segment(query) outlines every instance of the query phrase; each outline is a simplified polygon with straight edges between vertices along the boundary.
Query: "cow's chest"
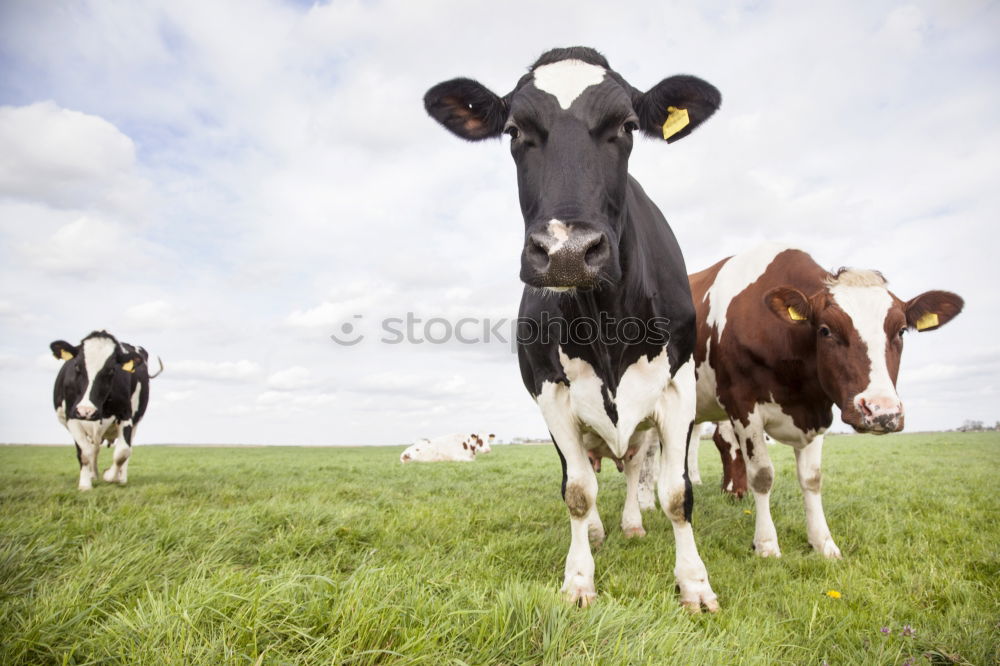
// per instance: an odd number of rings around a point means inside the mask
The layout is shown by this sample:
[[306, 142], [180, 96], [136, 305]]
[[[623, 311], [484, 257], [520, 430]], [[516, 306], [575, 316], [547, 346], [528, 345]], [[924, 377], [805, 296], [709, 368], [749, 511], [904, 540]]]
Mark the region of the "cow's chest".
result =
[[634, 432], [651, 426], [658, 407], [671, 378], [670, 363], [665, 345], [656, 357], [642, 356], [626, 368], [619, 377], [603, 375], [588, 360], [570, 357], [562, 348], [559, 353], [560, 363], [568, 383], [569, 409], [582, 430], [592, 432], [618, 456], [623, 455]]

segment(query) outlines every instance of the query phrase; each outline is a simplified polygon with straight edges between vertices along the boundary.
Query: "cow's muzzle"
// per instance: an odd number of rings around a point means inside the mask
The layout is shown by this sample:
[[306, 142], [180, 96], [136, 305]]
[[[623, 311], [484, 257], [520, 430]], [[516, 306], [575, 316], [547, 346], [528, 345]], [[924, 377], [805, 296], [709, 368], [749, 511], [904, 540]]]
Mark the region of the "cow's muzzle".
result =
[[560, 236], [538, 231], [530, 233], [527, 237], [522, 257], [521, 280], [531, 286], [558, 289], [596, 287], [611, 258], [611, 248], [607, 235], [601, 232], [570, 227]]
[[80, 404], [74, 409], [78, 418], [85, 419], [92, 419], [96, 412], [96, 407], [92, 405]]
[[902, 403], [897, 398], [885, 397], [868, 398], [859, 396], [854, 401], [859, 419], [859, 423], [850, 423], [858, 432], [868, 432], [876, 434], [883, 434], [901, 431], [904, 426], [904, 411]]

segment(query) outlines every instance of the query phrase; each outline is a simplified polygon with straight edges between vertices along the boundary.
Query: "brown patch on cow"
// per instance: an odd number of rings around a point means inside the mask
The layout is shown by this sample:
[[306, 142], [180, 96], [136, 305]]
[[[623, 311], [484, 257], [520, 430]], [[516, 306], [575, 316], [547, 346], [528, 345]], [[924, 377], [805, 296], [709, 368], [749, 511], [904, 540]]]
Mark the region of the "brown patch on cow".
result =
[[462, 444], [463, 449], [467, 450], [468, 448], [467, 442], [463, 441]]
[[746, 454], [748, 458], [752, 459], [754, 452], [754, 444], [752, 438], [748, 437], [746, 440]]
[[803, 489], [810, 492], [819, 493], [822, 485], [822, 474], [820, 470], [816, 470], [813, 474], [804, 479], [801, 483]]
[[665, 512], [669, 519], [674, 522], [685, 522], [685, 516], [684, 506], [685, 502], [685, 490], [682, 486], [674, 492], [668, 499], [667, 505], [665, 508]]
[[773, 470], [769, 467], [763, 467], [757, 471], [751, 480], [752, 487], [754, 491], [761, 494], [765, 494], [769, 492], [773, 484]]
[[571, 516], [578, 518], [586, 516], [590, 509], [590, 501], [583, 487], [577, 483], [571, 483], [566, 486], [565, 500]]

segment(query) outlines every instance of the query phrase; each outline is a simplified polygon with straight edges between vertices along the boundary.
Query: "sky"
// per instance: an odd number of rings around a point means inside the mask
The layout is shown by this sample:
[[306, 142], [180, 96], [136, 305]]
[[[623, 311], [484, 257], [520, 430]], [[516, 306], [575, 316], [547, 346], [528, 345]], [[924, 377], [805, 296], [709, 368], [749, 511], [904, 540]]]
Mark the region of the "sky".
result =
[[[150, 408], [137, 433], [137, 443], [395, 444], [452, 432], [486, 430], [504, 439], [547, 434], [541, 415], [522, 384], [509, 333], [522, 290], [517, 276], [524, 229], [517, 202], [514, 166], [504, 139], [470, 144], [453, 137], [424, 114], [421, 96], [439, 81], [466, 75], [505, 95], [540, 53], [557, 46], [597, 47], [629, 82], [644, 91], [674, 73], [694, 74], [718, 86], [724, 98], [719, 113], [681, 142], [636, 141], [629, 168], [671, 223], [692, 273], [762, 241], [784, 241], [810, 252], [821, 265], [879, 269], [903, 300], [933, 288], [962, 294], [967, 309], [944, 329], [908, 336], [898, 384], [910, 430], [953, 429], [966, 420], [1000, 421], [997, 264], [1000, 206], [1000, 4], [988, 2], [630, 2], [614, 6], [590, 0], [491, 3], [398, 0], [312, 3], [283, 0], [82, 2], [1, 1], [0, 18], [0, 442], [71, 443], [52, 412], [51, 390], [59, 365], [47, 348], [54, 339], [78, 342], [93, 329], [105, 329], [161, 358], [167, 370], [152, 382]], [[442, 338], [463, 317], [462, 341]]]

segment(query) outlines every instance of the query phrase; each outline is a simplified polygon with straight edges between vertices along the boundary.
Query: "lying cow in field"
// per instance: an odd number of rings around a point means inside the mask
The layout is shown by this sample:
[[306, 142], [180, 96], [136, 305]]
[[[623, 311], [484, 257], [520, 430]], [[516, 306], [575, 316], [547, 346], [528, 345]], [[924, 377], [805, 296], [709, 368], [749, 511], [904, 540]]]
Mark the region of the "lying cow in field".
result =
[[[829, 559], [842, 556], [827, 527], [821, 501], [821, 453], [824, 434], [833, 421], [832, 406], [837, 404], [843, 421], [859, 432], [881, 434], [903, 430], [904, 410], [895, 388], [905, 332], [939, 329], [962, 311], [963, 299], [946, 291], [929, 291], [904, 302], [888, 290], [886, 280], [877, 271], [845, 269], [830, 274], [800, 250], [771, 244], [728, 258], [690, 277], [698, 318], [697, 366], [698, 420], [727, 422], [732, 429], [720, 428], [720, 438], [737, 441], [756, 506], [754, 548], [759, 557], [781, 556], [768, 502], [775, 473], [765, 443], [765, 432], [795, 449], [797, 475], [804, 498], [808, 539], [814, 549]], [[730, 449], [722, 456], [729, 475], [738, 474], [740, 465]]]
[[475, 455], [483, 450], [484, 442], [480, 436], [474, 433], [470, 435], [457, 434], [428, 439], [424, 438], [418, 440], [404, 451], [400, 457], [400, 463], [455, 461], [470, 462], [475, 460]]
[[[503, 98], [476, 81], [463, 78], [440, 83], [425, 94], [425, 107], [432, 117], [460, 138], [475, 141], [509, 135], [525, 229], [520, 276], [525, 285], [519, 314], [518, 353], [524, 384], [542, 411], [563, 466], [562, 493], [570, 515], [571, 537], [562, 590], [567, 601], [585, 606], [595, 600], [594, 563], [588, 537], [600, 543], [605, 534], [596, 506], [598, 482], [587, 453], [600, 448], [624, 463], [628, 477], [638, 479], [645, 430], [654, 429], [663, 448], [659, 489], [660, 502], [673, 525], [676, 545], [675, 574], [682, 604], [693, 610], [719, 608], [696, 546], [690, 522], [693, 498], [685, 476], [685, 451], [694, 416], [694, 312], [683, 258], [672, 231], [658, 209], [628, 172], [628, 161], [636, 132], [674, 142], [686, 136], [716, 111], [722, 98], [713, 86], [692, 76], [668, 77], [645, 93], [628, 84], [594, 49], [577, 47], [547, 51]], [[639, 325], [638, 336], [628, 334], [620, 326], [624, 321]]]
[[104, 481], [126, 485], [128, 464], [135, 431], [147, 408], [149, 397], [148, 353], [143, 348], [119, 342], [107, 331], [94, 331], [77, 346], [59, 339], [49, 346], [56, 359], [65, 361], [56, 378], [53, 396], [57, 419], [73, 436], [80, 466], [79, 490], [90, 490], [98, 474], [97, 462], [101, 442], [115, 445], [112, 464], [104, 474]]

